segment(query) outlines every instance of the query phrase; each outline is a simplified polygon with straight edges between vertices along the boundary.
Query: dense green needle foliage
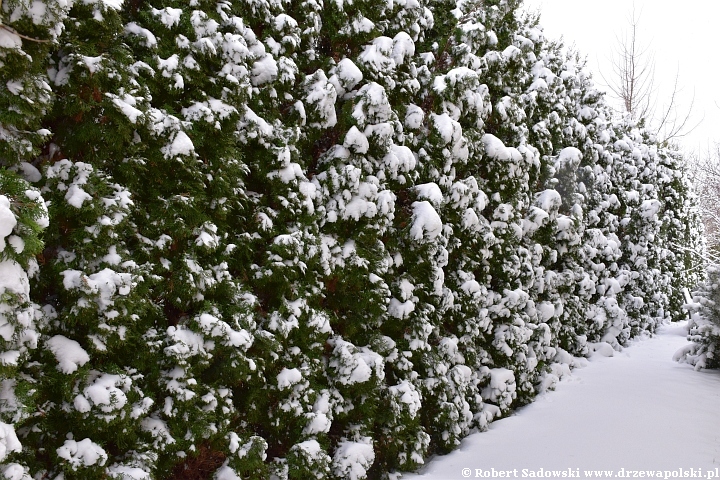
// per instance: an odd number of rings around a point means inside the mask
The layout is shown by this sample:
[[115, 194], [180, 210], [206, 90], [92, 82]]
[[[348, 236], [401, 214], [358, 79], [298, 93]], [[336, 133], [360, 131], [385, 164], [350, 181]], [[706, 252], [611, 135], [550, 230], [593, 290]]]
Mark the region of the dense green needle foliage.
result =
[[682, 291], [700, 281], [699, 260], [693, 256], [699, 226], [681, 152], [660, 143], [639, 124], [613, 117], [579, 56], [545, 38], [537, 18], [521, 14], [519, 0], [451, 1], [441, 0], [3, 0], [0, 21], [0, 476], [9, 479], [378, 479], [418, 468], [431, 454], [449, 452], [469, 433], [527, 403], [570, 371], [575, 357], [621, 348], [630, 338], [684, 316]]

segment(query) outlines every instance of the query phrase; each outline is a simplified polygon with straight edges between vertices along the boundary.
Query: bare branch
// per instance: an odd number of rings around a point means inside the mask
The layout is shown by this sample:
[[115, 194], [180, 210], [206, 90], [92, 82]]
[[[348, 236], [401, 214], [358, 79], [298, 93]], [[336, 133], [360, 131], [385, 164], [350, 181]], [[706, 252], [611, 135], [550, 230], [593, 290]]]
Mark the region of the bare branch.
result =
[[[2, 23], [2, 19], [0, 17], [0, 28], [23, 39], [34, 42], [39, 43], [52, 43], [52, 41], [50, 40], [38, 39], [27, 36], [22, 34], [18, 32], [14, 29]], [[3, 0], [0, 0], [0, 11], [2, 10], [3, 4]]]
[[632, 13], [627, 16], [628, 29], [621, 35], [616, 35], [616, 43], [611, 56], [611, 75], [610, 80], [601, 72], [601, 76], [610, 92], [617, 98], [622, 107], [621, 113], [637, 121], [642, 121], [646, 127], [653, 130], [662, 144], [685, 136], [692, 132], [703, 121], [692, 122], [694, 103], [694, 96], [689, 108], [680, 112], [679, 102], [681, 89], [679, 85], [679, 67], [676, 73], [672, 92], [666, 97], [660, 97], [659, 86], [656, 82], [655, 57], [648, 45], [644, 45], [640, 40], [640, 22], [642, 11], [637, 12], [633, 3]]
[[[693, 164], [693, 182], [698, 200], [698, 206], [705, 228], [705, 236], [708, 246], [708, 254], [720, 254], [720, 145], [715, 145], [714, 151], [709, 150], [701, 156], [695, 156]], [[720, 259], [712, 258], [716, 261]]]
[[1, 23], [0, 24], [0, 28], [23, 39], [34, 42], [39, 43], [52, 43], [52, 40], [42, 39], [38, 39], [27, 36], [22, 34], [18, 32], [12, 28]]

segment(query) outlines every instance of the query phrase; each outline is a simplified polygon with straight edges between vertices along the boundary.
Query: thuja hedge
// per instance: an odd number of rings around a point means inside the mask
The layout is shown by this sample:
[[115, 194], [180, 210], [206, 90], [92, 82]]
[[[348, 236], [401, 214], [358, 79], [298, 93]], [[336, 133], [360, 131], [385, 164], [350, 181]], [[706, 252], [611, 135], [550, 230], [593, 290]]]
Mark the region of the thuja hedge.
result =
[[4, 0], [2, 8], [0, 113], [0, 342], [0, 472], [7, 478], [213, 478], [344, 479], [387, 478], [418, 467], [432, 454], [452, 451], [463, 437], [554, 386], [578, 357], [623, 346], [630, 338], [682, 315], [679, 293], [698, 279], [685, 273], [698, 260], [686, 253], [697, 240], [697, 224], [681, 154], [634, 121], [614, 118], [579, 56], [546, 39], [536, 17], [522, 14], [517, 0], [467, 2], [412, 0], [296, 1]]

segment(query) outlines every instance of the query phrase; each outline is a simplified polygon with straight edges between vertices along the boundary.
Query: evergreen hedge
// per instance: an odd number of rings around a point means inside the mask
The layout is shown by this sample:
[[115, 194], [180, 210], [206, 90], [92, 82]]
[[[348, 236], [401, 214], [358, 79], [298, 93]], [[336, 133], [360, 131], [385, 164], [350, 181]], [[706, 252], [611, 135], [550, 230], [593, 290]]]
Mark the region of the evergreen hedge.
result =
[[545, 37], [536, 17], [520, 13], [520, 1], [368, 0], [251, 0], [3, 0], [0, 31], [0, 173], [0, 474], [7, 478], [94, 478], [335, 479], [391, 478], [420, 466], [431, 454], [452, 451], [467, 434], [529, 402], [570, 370], [574, 357], [623, 346], [632, 337], [682, 316], [681, 292], [699, 279], [687, 273], [698, 261], [684, 252], [696, 239], [698, 220], [680, 152], [659, 142], [640, 124], [614, 117], [579, 56]]

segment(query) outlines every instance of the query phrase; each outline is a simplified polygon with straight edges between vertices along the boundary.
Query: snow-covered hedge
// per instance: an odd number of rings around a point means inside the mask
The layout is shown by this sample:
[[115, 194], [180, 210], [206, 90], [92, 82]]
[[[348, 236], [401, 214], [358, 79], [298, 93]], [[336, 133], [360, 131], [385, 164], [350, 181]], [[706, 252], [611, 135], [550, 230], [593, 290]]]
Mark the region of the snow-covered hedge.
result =
[[[0, 166], [13, 169], [0, 184], [1, 291], [2, 381], [0, 400], [0, 469], [6, 478], [181, 478], [188, 470], [203, 478], [351, 479], [382, 478], [420, 466], [429, 455], [454, 449], [463, 437], [552, 387], [579, 356], [621, 348], [630, 338], [682, 314], [681, 292], [696, 280], [682, 273], [696, 261], [684, 254], [697, 226], [680, 153], [658, 143], [640, 124], [614, 119], [581, 60], [545, 37], [537, 19], [519, 14], [519, 0], [449, 1], [240, 1], [4, 0], [0, 38], [0, 75], [8, 88], [0, 96]], [[25, 40], [16, 31], [48, 42]]]

